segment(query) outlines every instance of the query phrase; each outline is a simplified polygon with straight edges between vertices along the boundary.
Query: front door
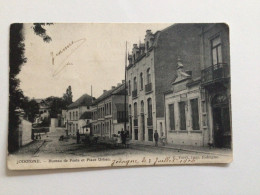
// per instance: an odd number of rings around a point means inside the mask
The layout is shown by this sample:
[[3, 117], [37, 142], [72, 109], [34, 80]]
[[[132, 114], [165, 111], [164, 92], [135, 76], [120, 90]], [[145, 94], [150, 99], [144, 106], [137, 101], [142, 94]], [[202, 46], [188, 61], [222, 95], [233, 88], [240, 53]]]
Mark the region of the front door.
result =
[[228, 105], [221, 105], [223, 106], [218, 106], [213, 108], [213, 116], [214, 134], [214, 142], [216, 147], [223, 148], [221, 147], [226, 147], [230, 148], [231, 146], [231, 137], [230, 120], [229, 109]]

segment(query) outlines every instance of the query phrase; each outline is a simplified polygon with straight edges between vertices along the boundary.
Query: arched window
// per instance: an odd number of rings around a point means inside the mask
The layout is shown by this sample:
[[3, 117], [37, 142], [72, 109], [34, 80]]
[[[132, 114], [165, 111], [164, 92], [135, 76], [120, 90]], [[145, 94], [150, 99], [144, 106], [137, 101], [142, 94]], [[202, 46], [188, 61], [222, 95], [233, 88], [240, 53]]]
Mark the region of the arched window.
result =
[[141, 101], [141, 113], [144, 113], [144, 103], [145, 102]]
[[129, 80], [128, 88], [129, 92], [128, 90], [130, 96], [131, 94], [131, 81]]
[[152, 101], [150, 97], [147, 101], [148, 117], [148, 118], [152, 119]]
[[137, 119], [137, 103], [134, 103], [134, 119]]
[[131, 114], [131, 105], [129, 105], [129, 112], [128, 110], [130, 116]]
[[148, 68], [147, 71], [147, 84], [150, 84], [151, 82], [151, 77], [150, 68]]
[[137, 79], [138, 78], [134, 77], [134, 90], [137, 90]]
[[144, 74], [140, 73], [140, 90], [143, 90], [143, 75]]

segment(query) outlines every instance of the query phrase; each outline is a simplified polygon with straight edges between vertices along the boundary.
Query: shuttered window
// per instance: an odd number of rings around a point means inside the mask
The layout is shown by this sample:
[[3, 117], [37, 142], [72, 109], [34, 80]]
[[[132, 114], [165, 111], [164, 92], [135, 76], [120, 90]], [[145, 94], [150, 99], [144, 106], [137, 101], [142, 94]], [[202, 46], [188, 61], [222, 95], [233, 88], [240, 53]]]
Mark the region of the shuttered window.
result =
[[190, 99], [191, 107], [192, 122], [192, 126], [193, 130], [198, 130], [200, 129], [199, 122], [199, 118], [198, 103], [198, 99], [192, 99], [191, 101]]

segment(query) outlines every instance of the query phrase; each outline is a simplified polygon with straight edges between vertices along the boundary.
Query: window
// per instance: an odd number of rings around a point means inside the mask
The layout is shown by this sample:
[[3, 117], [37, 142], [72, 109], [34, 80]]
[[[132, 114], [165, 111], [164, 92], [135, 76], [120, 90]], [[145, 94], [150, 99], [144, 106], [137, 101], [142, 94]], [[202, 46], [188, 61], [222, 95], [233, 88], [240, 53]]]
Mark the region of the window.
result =
[[73, 120], [75, 120], [75, 113], [73, 111]]
[[200, 129], [199, 124], [199, 118], [198, 103], [198, 99], [192, 99], [191, 101], [190, 99], [191, 108], [192, 124], [193, 131], [194, 130], [198, 130]]
[[145, 102], [141, 101], [141, 113], [144, 113], [144, 103]]
[[148, 68], [147, 71], [147, 84], [150, 84], [151, 82], [151, 77], [150, 68]]
[[180, 124], [180, 130], [186, 130], [186, 123], [185, 108], [185, 102], [179, 102], [179, 110]]
[[216, 65], [217, 64], [222, 63], [222, 54], [221, 41], [220, 36], [217, 37], [211, 40], [211, 49], [212, 61], [212, 65]]
[[129, 90], [129, 95], [131, 95], [131, 81], [129, 80], [128, 88]]
[[144, 74], [140, 73], [140, 90], [143, 90], [143, 75]]
[[170, 126], [170, 130], [175, 130], [175, 121], [174, 108], [174, 104], [169, 104], [168, 109], [169, 107], [169, 116]]
[[69, 113], [70, 115], [70, 121], [71, 119], [71, 112]]
[[134, 77], [134, 90], [137, 90], [137, 79], [138, 78]]
[[150, 97], [147, 101], [148, 111], [148, 118], [152, 118], [152, 102]]
[[76, 120], [78, 120], [78, 112], [76, 110]]
[[137, 103], [134, 103], [134, 119], [137, 119]]

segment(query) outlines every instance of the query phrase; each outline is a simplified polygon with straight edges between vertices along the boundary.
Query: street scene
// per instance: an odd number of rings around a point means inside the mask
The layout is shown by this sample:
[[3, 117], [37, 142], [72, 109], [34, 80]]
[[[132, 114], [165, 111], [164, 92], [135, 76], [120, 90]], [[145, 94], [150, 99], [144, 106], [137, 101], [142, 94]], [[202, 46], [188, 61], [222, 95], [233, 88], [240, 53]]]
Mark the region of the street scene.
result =
[[[118, 161], [127, 161], [131, 159], [132, 165], [155, 165], [217, 163], [228, 163], [232, 161], [232, 126], [230, 72], [229, 26], [223, 23], [165, 24], [81, 24], [29, 23], [27, 24], [12, 24], [10, 28], [10, 90], [8, 142], [8, 154], [11, 158], [36, 160], [49, 159], [50, 164], [54, 158], [61, 162], [67, 158], [89, 158], [104, 159], [94, 164], [67, 164], [65, 168], [110, 166], [104, 161], [111, 161], [113, 166]], [[10, 169], [33, 169], [35, 166], [25, 165], [21, 168], [10, 161]], [[60, 164], [49, 168], [63, 168]], [[149, 163], [144, 157], [150, 157]], [[41, 166], [48, 168], [48, 164]], [[39, 164], [34, 168], [41, 168]], [[186, 157], [189, 161], [183, 161]]]

